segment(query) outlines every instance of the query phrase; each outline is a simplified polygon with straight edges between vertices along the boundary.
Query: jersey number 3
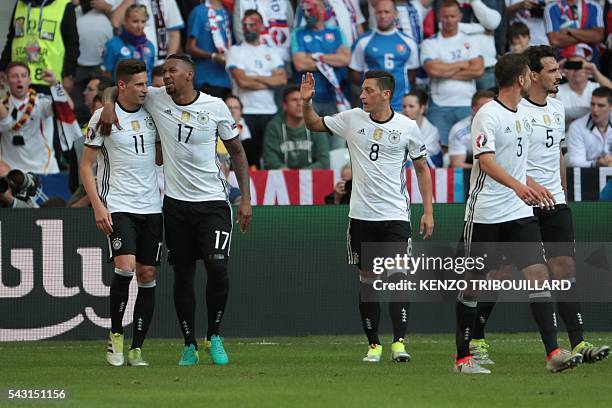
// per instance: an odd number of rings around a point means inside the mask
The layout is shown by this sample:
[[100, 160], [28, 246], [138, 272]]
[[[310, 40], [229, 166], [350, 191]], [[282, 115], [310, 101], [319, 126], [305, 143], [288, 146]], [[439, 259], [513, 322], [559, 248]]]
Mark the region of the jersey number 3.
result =
[[188, 125], [184, 125], [180, 122], [178, 125], [178, 142], [182, 142], [182, 138], [183, 136], [182, 131], [183, 125], [186, 130], [187, 134], [185, 140], [184, 138], [184, 143], [188, 143], [189, 140], [191, 136], [192, 132], [194, 128], [193, 127]]

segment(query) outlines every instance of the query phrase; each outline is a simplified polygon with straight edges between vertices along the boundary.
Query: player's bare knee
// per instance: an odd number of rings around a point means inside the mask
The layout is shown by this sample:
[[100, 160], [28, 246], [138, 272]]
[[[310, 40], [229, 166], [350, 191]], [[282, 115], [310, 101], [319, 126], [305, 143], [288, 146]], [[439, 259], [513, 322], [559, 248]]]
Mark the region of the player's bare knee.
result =
[[553, 257], [548, 260], [548, 264], [550, 271], [551, 276], [555, 279], [562, 280], [566, 280], [570, 279], [575, 278], [575, 263], [573, 258], [568, 256], [562, 256], [558, 257]]
[[525, 267], [522, 271], [524, 278], [532, 282], [536, 282], [540, 285], [544, 284], [544, 282], [548, 281], [550, 276], [546, 264], [536, 264]]
[[136, 269], [136, 263], [134, 255], [120, 255], [122, 256], [117, 256], [113, 258], [114, 265], [116, 269], [120, 269], [124, 271], [128, 271], [133, 273]]
[[137, 281], [140, 283], [150, 283], [156, 279], [156, 267], [148, 265], [137, 265], [136, 271]]

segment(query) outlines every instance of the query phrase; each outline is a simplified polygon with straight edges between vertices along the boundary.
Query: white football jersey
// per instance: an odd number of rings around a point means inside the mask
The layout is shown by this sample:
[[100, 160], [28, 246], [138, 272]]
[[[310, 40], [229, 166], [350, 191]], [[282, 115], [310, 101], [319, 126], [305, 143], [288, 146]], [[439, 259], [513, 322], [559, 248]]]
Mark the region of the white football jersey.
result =
[[495, 154], [495, 160], [508, 174], [522, 183], [526, 183], [527, 158], [529, 146], [529, 139], [533, 130], [531, 125], [529, 116], [520, 110], [514, 111], [506, 107], [498, 100], [494, 99], [483, 106], [474, 117], [471, 130], [474, 161], [470, 179], [470, 191], [466, 205], [465, 222], [472, 223], [495, 224], [523, 218], [533, 216], [533, 210], [518, 197], [513, 190], [499, 183], [488, 176], [481, 170], [479, 156], [491, 152]]
[[85, 140], [85, 145], [92, 147], [99, 147], [97, 158], [98, 168], [97, 172], [98, 194], [110, 213], [121, 212], [140, 214], [161, 213], [161, 199], [157, 181], [155, 161], [156, 144], [159, 140], [153, 119], [144, 108], [131, 112], [126, 110], [117, 102], [115, 106], [115, 112], [123, 130], [119, 130], [113, 125], [110, 136], [103, 136], [95, 130], [103, 108], [98, 109], [93, 115], [89, 123]]
[[410, 221], [409, 204], [409, 197], [406, 185], [406, 170], [405, 166], [408, 156], [413, 160], [426, 156], [427, 150], [416, 122], [399, 113], [395, 112], [389, 121], [382, 123], [371, 119], [370, 115], [360, 108], [356, 108], [323, 118], [323, 123], [331, 133], [346, 139], [350, 155], [353, 178], [349, 217], [369, 221], [378, 221], [397, 220]]
[[229, 140], [238, 137], [238, 129], [225, 103], [220, 99], [198, 91], [196, 98], [193, 102], [185, 105], [177, 105], [166, 92], [164, 87], [159, 88], [149, 87], [144, 106], [154, 119], [161, 140], [164, 162], [165, 194], [174, 199], [192, 202], [227, 200], [227, 183], [216, 154], [217, 135], [223, 140]]
[[557, 99], [548, 96], [546, 105], [539, 105], [527, 99], [523, 99], [519, 105], [519, 110], [526, 112], [532, 117], [531, 122], [534, 131], [530, 138], [527, 167], [527, 174], [538, 183], [549, 190], [553, 195], [557, 204], [566, 204], [565, 196], [561, 182], [560, 165], [561, 143], [565, 138], [565, 114], [563, 104]]
[[[59, 173], [59, 169], [53, 145], [53, 120], [53, 102], [50, 96], [38, 93], [35, 97], [34, 107], [29, 118], [20, 130], [13, 130], [13, 124], [22, 118], [27, 107], [29, 95], [20, 101], [11, 95], [7, 101], [7, 109], [9, 114], [4, 120], [0, 120], [0, 160], [5, 161], [11, 168], [43, 175]], [[14, 143], [15, 137], [21, 138], [24, 143], [16, 145]]]

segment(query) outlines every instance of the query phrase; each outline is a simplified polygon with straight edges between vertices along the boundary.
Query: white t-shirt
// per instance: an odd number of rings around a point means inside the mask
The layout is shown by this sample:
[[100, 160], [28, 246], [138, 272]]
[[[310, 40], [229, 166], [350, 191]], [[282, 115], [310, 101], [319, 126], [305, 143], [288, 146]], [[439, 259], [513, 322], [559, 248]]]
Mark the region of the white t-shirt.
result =
[[[152, 4], [153, 2], [158, 1], [164, 18], [164, 23], [166, 32], [180, 29], [184, 27], [184, 23], [178, 7], [175, 0], [136, 0], [135, 4], [141, 4], [145, 5], [149, 16], [144, 29], [144, 32], [148, 40], [152, 43], [157, 53], [158, 49], [157, 30], [155, 24], [155, 18], [153, 13]], [[165, 62], [165, 58], [160, 58], [157, 55], [155, 65], [160, 65]], [[167, 32], [166, 34], [166, 41], [168, 41]]]
[[[282, 59], [276, 48], [272, 48], [263, 44], [256, 46], [244, 42], [240, 44], [230, 47], [226, 59], [226, 68], [229, 73], [234, 69], [240, 69], [244, 70], [247, 76], [271, 76], [274, 71], [284, 66]], [[239, 97], [244, 107], [243, 114], [274, 114], [278, 111], [274, 98], [274, 89], [250, 90], [240, 88], [236, 82], [232, 80], [234, 94]]]
[[144, 106], [154, 119], [161, 141], [164, 160], [165, 194], [174, 199], [192, 202], [227, 200], [227, 183], [219, 163], [216, 151], [217, 136], [224, 140], [228, 140], [238, 137], [237, 126], [224, 102], [220, 99], [198, 91], [198, 95], [192, 103], [178, 106], [166, 92], [164, 87], [157, 88], [149, 87]]
[[531, 118], [520, 109], [513, 111], [503, 105], [496, 99], [485, 104], [474, 117], [471, 130], [474, 161], [470, 179], [470, 191], [466, 205], [465, 222], [472, 223], [495, 224], [523, 218], [533, 216], [533, 210], [518, 197], [513, 190], [499, 183], [488, 176], [481, 170], [479, 156], [492, 151], [495, 155], [495, 161], [508, 174], [522, 183], [526, 184], [526, 175], [529, 141], [532, 131], [530, 122]]
[[[454, 37], [442, 37], [441, 32], [432, 37], [423, 41], [421, 45], [421, 65], [425, 65], [428, 60], [438, 60], [447, 64], [461, 61], [470, 60], [477, 57], [482, 57], [482, 55], [475, 45], [472, 38], [464, 33], [459, 32]], [[464, 80], [433, 78], [431, 81], [431, 96], [434, 103], [440, 106], [470, 106], [472, 96], [476, 90], [475, 80]]]
[[[535, 18], [531, 16], [531, 11], [523, 9], [516, 12], [511, 22], [518, 21], [525, 23], [528, 26], [530, 35], [530, 45], [549, 45], [544, 19], [543, 17]], [[523, 0], [505, 0], [506, 7], [525, 1]]]
[[612, 154], [612, 119], [609, 119], [607, 128], [603, 135], [592, 120], [590, 113], [576, 120], [571, 124], [567, 134], [568, 158], [567, 166], [578, 167], [594, 167], [598, 158], [603, 155]]
[[[0, 130], [2, 134], [0, 140], [0, 160], [4, 161], [13, 169], [18, 169], [25, 172], [32, 172], [38, 174], [54, 174], [60, 172], [55, 156], [53, 144], [53, 113], [52, 100], [50, 96], [38, 93], [35, 97], [34, 106], [29, 119], [20, 130], [12, 130], [13, 124], [21, 118], [28, 104], [29, 94], [22, 100], [18, 100], [11, 95], [8, 100], [8, 109], [9, 114], [4, 120], [0, 121]], [[20, 135], [23, 139], [24, 145], [14, 145], [14, 141], [18, 140]], [[13, 112], [17, 114], [13, 120]]]
[[[82, 66], [96, 66], [101, 64], [106, 42], [113, 38], [113, 28], [110, 20], [103, 12], [93, 9], [84, 14], [80, 5], [75, 8], [77, 28], [79, 36], [79, 51], [78, 64]], [[121, 0], [105, 0], [114, 10], [121, 4]]]
[[472, 155], [472, 141], [471, 134], [472, 114], [454, 124], [449, 133], [449, 141], [448, 152], [450, 156], [461, 155], [465, 155], [467, 161]]
[[427, 150], [416, 122], [399, 113], [394, 113], [390, 120], [381, 124], [371, 119], [369, 114], [358, 107], [332, 116], [323, 117], [323, 122], [330, 132], [346, 140], [350, 154], [353, 177], [349, 217], [369, 221], [378, 221], [397, 220], [410, 221], [409, 204], [409, 197], [406, 186], [406, 172], [405, 165], [409, 155], [412, 161], [426, 156]]
[[550, 191], [553, 195], [557, 204], [562, 204], [566, 202], [561, 182], [560, 165], [561, 144], [565, 139], [565, 132], [564, 109], [560, 101], [549, 96], [546, 105], [538, 105], [524, 98], [519, 105], [519, 109], [527, 113], [532, 117], [531, 121], [533, 132], [530, 138], [528, 155], [527, 174], [535, 181]]
[[155, 161], [156, 153], [156, 144], [159, 140], [153, 119], [146, 110], [142, 107], [136, 111], [127, 111], [117, 102], [115, 106], [115, 112], [123, 130], [119, 130], [113, 125], [110, 136], [103, 136], [95, 130], [102, 111], [102, 107], [95, 112], [90, 120], [85, 141], [86, 146], [99, 148], [97, 156], [97, 180], [98, 194], [110, 213], [122, 212], [140, 214], [161, 213], [161, 199], [157, 181]]
[[440, 138], [438, 129], [425, 117], [423, 117], [422, 125], [420, 129], [422, 139], [427, 148], [428, 156], [434, 156], [438, 155], [441, 151]]
[[589, 113], [592, 93], [596, 89], [601, 86], [599, 84], [591, 81], [588, 81], [586, 86], [581, 95], [579, 95], [570, 88], [568, 82], [559, 86], [559, 91], [556, 96], [562, 103], [565, 109], [565, 115], [566, 125], [569, 125], [572, 121]]

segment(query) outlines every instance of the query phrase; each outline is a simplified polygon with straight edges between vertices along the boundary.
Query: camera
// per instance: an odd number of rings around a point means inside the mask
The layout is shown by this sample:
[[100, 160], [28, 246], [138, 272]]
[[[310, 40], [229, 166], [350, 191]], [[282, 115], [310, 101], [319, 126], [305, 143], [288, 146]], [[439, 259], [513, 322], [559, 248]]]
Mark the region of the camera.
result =
[[4, 194], [10, 187], [10, 189], [14, 197], [24, 200], [37, 195], [41, 187], [40, 177], [30, 172], [25, 173], [20, 170], [14, 169], [9, 172], [6, 177], [0, 178], [0, 194]]

